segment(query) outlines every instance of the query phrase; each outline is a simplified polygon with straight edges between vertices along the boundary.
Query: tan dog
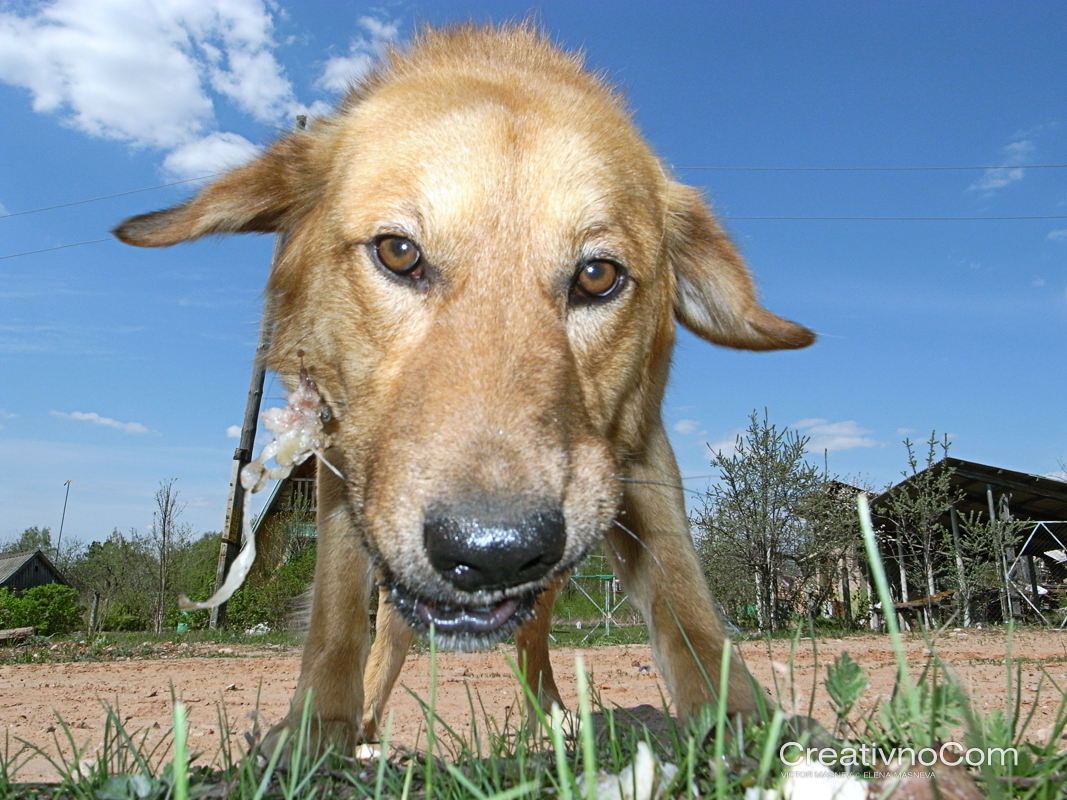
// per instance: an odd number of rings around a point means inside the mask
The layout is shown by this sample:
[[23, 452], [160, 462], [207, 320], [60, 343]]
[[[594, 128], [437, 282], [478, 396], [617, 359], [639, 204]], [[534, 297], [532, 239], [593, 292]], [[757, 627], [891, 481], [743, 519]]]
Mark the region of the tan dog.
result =
[[[280, 139], [261, 158], [224, 176], [182, 206], [128, 220], [115, 231], [122, 241], [148, 248], [232, 232], [285, 232], [289, 238], [268, 286], [267, 308], [274, 335], [268, 363], [292, 385], [305, 366], [332, 410], [330, 460], [345, 478], [318, 471], [318, 558], [309, 632], [289, 724], [299, 717], [306, 695], [326, 735], [347, 745], [372, 734], [415, 632], [434, 627], [439, 645], [461, 649], [485, 646], [514, 632], [527, 680], [546, 707], [559, 700], [546, 648], [553, 601], [569, 570], [600, 543], [649, 627], [655, 656], [679, 713], [686, 716], [715, 695], [725, 636], [692, 547], [677, 467], [660, 415], [677, 320], [706, 340], [730, 347], [758, 350], [805, 347], [814, 334], [759, 307], [745, 264], [696, 191], [673, 181], [638, 133], [619, 95], [531, 27], [465, 28], [426, 32], [353, 90], [335, 115]], [[727, 703], [731, 713], [753, 710], [755, 686], [735, 657]], [[366, 601], [379, 579], [378, 633], [372, 648]]]

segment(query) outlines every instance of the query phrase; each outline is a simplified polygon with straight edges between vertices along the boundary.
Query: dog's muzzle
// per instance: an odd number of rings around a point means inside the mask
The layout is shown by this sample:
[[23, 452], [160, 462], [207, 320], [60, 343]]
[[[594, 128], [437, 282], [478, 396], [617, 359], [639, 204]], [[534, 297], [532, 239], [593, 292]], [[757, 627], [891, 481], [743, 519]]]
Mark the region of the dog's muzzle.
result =
[[[566, 549], [566, 527], [562, 512], [542, 505], [531, 510], [528, 503], [481, 501], [473, 514], [468, 503], [462, 508], [437, 505], [428, 510], [424, 523], [424, 548], [428, 561], [446, 588], [422, 592], [393, 579], [386, 582], [391, 590], [387, 598], [418, 631], [428, 632], [432, 627], [444, 647], [463, 649], [484, 646], [505, 638], [532, 616], [542, 584], [562, 560]], [[516, 511], [516, 506], [526, 506], [526, 510]]]

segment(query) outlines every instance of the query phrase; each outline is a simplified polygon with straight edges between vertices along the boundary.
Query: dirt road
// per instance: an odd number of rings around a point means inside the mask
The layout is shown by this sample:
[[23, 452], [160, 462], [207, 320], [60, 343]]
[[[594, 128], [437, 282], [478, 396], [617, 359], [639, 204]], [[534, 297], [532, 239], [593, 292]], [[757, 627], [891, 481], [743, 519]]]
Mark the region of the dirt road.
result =
[[[17, 739], [26, 740], [56, 756], [57, 714], [69, 725], [77, 743], [92, 757], [102, 740], [105, 702], [116, 708], [128, 731], [147, 731], [149, 744], [159, 739], [171, 724], [171, 690], [188, 705], [191, 747], [211, 760], [218, 753], [220, 701], [234, 741], [243, 744], [243, 734], [251, 729], [257, 707], [261, 724], [272, 724], [284, 715], [299, 672], [299, 651], [292, 649], [196, 645], [197, 657], [181, 657], [183, 646], [177, 644], [164, 658], [0, 666], [0, 728], [8, 733], [12, 753]], [[889, 638], [873, 634], [817, 640], [817, 658], [810, 640], [802, 640], [789, 670], [790, 641], [775, 641], [769, 653], [765, 642], [744, 643], [741, 649], [752, 671], [765, 686], [777, 686], [783, 705], [806, 715], [815, 681], [814, 716], [828, 723], [833, 717], [822, 683], [827, 665], [845, 650], [867, 671], [871, 684], [859, 706], [867, 708], [891, 690], [896, 667]], [[470, 696], [475, 696], [479, 717], [485, 712], [500, 722], [515, 715], [517, 688], [502, 649], [482, 653], [438, 655], [437, 713], [459, 733], [469, 732]], [[575, 708], [574, 657], [581, 651], [604, 704], [630, 708], [647, 703], [659, 707], [665, 692], [647, 646], [555, 650], [553, 657], [558, 683], [568, 707]], [[951, 631], [936, 644], [939, 654], [958, 676], [979, 710], [1005, 706], [1006, 695], [1006, 636], [1002, 630]], [[1046, 736], [1062, 694], [1047, 684], [1037, 693], [1042, 668], [1062, 687], [1067, 687], [1067, 631], [1027, 630], [1015, 634], [1011, 652], [1024, 662], [1022, 687], [1025, 709], [1036, 705], [1031, 739]], [[415, 747], [424, 739], [424, 720], [419, 704], [401, 687], [392, 694], [393, 741]], [[426, 655], [410, 655], [400, 683], [425, 700], [429, 695], [429, 664]], [[21, 781], [51, 780], [55, 772], [40, 755], [30, 759], [16, 774]], [[925, 660], [926, 646], [919, 637], [907, 641], [909, 661], [916, 670]], [[69, 758], [70, 747], [59, 748]]]

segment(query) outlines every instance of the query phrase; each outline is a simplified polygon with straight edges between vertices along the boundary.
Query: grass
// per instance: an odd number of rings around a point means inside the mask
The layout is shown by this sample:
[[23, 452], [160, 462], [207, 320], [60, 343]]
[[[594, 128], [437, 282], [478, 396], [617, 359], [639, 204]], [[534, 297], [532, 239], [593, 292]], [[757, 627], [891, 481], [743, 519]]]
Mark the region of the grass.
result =
[[227, 657], [235, 654], [229, 647], [250, 645], [265, 651], [275, 650], [282, 651], [299, 646], [302, 638], [299, 634], [286, 632], [257, 635], [216, 630], [195, 630], [180, 634], [172, 631], [159, 634], [140, 632], [105, 633], [88, 636], [83, 633], [70, 636], [33, 636], [14, 645], [0, 647], [0, 664], [52, 663], [78, 661], [104, 661], [191, 657]]
[[[1006, 710], [983, 714], [975, 708], [935, 654], [922, 666], [907, 662], [899, 631], [892, 630], [897, 669], [895, 692], [881, 703], [863, 710], [869, 683], [862, 666], [843, 652], [826, 672], [825, 683], [835, 714], [829, 732], [771, 708], [762, 718], [741, 721], [727, 717], [724, 708], [713, 703], [685, 725], [668, 720], [662, 730], [650, 731], [623, 712], [604, 707], [579, 663], [580, 704], [573, 715], [558, 713], [502, 722], [486, 714], [469, 690], [470, 730], [454, 731], [436, 715], [434, 691], [421, 703], [427, 720], [427, 736], [413, 750], [389, 746], [390, 721], [383, 728], [382, 756], [360, 761], [333, 752], [315, 753], [308, 746], [311, 724], [307, 715], [290, 738], [287, 762], [261, 751], [257, 736], [247, 743], [230, 740], [221, 709], [222, 751], [202, 758], [189, 750], [182, 703], [175, 701], [171, 734], [149, 749], [145, 739], [125, 730], [117, 711], [109, 710], [103, 746], [92, 757], [78, 752], [66, 759], [46, 752], [63, 778], [52, 784], [18, 783], [18, 770], [35, 751], [17, 740], [6, 740], [0, 753], [0, 798], [55, 800], [190, 800], [225, 797], [240, 800], [311, 800], [319, 798], [432, 798], [604, 800], [638, 784], [650, 787], [640, 798], [677, 797], [772, 799], [758, 790], [780, 790], [803, 779], [788, 769], [799, 749], [782, 746], [794, 741], [845, 762], [861, 746], [883, 751], [938, 749], [945, 741], [959, 741], [970, 755], [989, 748], [1014, 749], [1018, 761], [960, 767], [987, 797], [1050, 800], [1067, 795], [1067, 755], [1059, 745], [1067, 729], [1067, 693], [1039, 664], [1026, 666], [1041, 673], [1037, 692], [1058, 701], [1054, 724], [1040, 736], [1034, 729], [1034, 711], [1023, 711], [1023, 660], [1010, 658], [1005, 668]], [[842, 769], [838, 763], [838, 781], [876, 769], [862, 763]], [[61, 723], [55, 735], [73, 746], [71, 731]], [[721, 689], [729, 665], [724, 663], [721, 673], [707, 678]], [[884, 590], [884, 576], [876, 562], [876, 583]], [[943, 797], [954, 797], [945, 783]], [[196, 766], [206, 760], [218, 768]]]
[[[650, 765], [652, 779], [668, 789], [665, 796], [740, 798], [749, 787], [776, 788], [787, 775], [780, 748], [788, 741], [807, 743], [806, 737], [779, 712], [739, 725], [713, 704], [687, 725], [671, 723], [657, 736], [602, 704], [586, 682], [576, 718], [559, 714], [538, 719], [543, 736], [522, 723], [500, 729], [498, 721], [477, 713], [477, 700], [471, 695], [471, 730], [458, 733], [436, 717], [432, 693], [423, 705], [431, 736], [415, 750], [389, 747], [387, 723], [381, 750], [387, 756], [358, 762], [333, 753], [315, 755], [307, 748], [309, 720], [293, 736], [288, 765], [261, 753], [256, 742], [246, 754], [241, 743], [225, 740], [217, 769], [196, 768], [184, 736], [184, 708], [175, 702], [172, 734], [152, 749], [122, 726], [117, 710], [109, 712], [103, 746], [93, 759], [80, 752], [64, 760], [48, 753], [63, 779], [55, 784], [19, 784], [16, 773], [32, 751], [12, 740], [0, 760], [0, 797], [85, 800], [151, 800], [229, 797], [245, 800], [310, 800], [314, 798], [558, 798], [572, 800], [600, 797], [611, 782], [635, 780], [635, 761]], [[991, 797], [1050, 798], [1064, 796], [1067, 760], [1057, 746], [1067, 717], [1061, 704], [1057, 725], [1044, 742], [1027, 740], [1029, 720], [1016, 705], [979, 719], [956, 687], [931, 663], [883, 706], [860, 714], [855, 709], [867, 686], [862, 668], [843, 654], [828, 671], [827, 688], [839, 715], [833, 733], [836, 749], [842, 752], [849, 742], [865, 742], [884, 748], [934, 746], [960, 724], [968, 747], [1019, 747], [1019, 766], [974, 771], [980, 785]], [[56, 736], [74, 743], [72, 732], [61, 724]], [[1017, 665], [1007, 680], [1017, 690], [1020, 678]]]

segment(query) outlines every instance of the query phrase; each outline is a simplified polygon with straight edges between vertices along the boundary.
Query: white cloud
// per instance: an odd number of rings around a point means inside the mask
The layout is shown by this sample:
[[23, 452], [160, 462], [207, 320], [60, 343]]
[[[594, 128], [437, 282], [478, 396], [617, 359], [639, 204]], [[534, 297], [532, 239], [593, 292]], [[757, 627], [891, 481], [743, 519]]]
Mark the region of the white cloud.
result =
[[129, 433], [148, 433], [149, 429], [140, 423], [132, 422], [121, 422], [108, 417], [104, 417], [94, 412], [67, 412], [51, 411], [50, 414], [59, 417], [83, 421], [114, 428]]
[[227, 438], [240, 438], [242, 431], [242, 427], [237, 425], [231, 425], [226, 428], [226, 434]]
[[1025, 164], [1033, 158], [1036, 149], [1032, 141], [1024, 139], [1009, 144], [1003, 148], [1003, 166], [987, 170], [982, 176], [970, 186], [968, 190], [981, 192], [988, 195], [1011, 184], [1022, 180], [1026, 170], [1017, 168], [1017, 165]]
[[829, 422], [823, 419], [804, 419], [791, 426], [809, 437], [808, 451], [814, 453], [880, 446], [880, 442], [867, 436], [871, 431], [860, 428], [855, 421]]
[[[289, 126], [294, 115], [307, 110], [296, 101], [291, 84], [274, 56], [273, 5], [269, 0], [226, 0], [214, 4], [194, 0], [58, 0], [21, 6], [32, 10], [0, 12], [0, 81], [29, 90], [35, 111], [59, 115], [64, 124], [90, 135], [171, 152], [169, 159], [176, 175], [220, 162], [218, 156], [249, 155], [252, 145], [234, 134], [217, 131], [215, 100], [227, 101], [259, 122]], [[213, 99], [208, 87], [218, 93]]]
[[907, 436], [915, 432], [915, 429], [904, 427], [902, 427], [895, 430], [895, 435], [900, 436]]
[[[300, 109], [296, 104], [292, 88], [281, 67], [265, 44], [257, 44], [250, 47], [234, 50], [229, 55], [229, 69], [215, 66], [211, 69], [211, 82], [216, 91], [229, 97], [239, 108], [259, 121], [271, 123], [281, 119], [290, 118]], [[269, 35], [264, 39], [269, 43]]]
[[700, 430], [701, 426], [698, 421], [687, 419], [682, 419], [675, 423], [673, 427], [674, 431], [683, 435], [692, 435], [696, 433]]
[[240, 165], [249, 161], [259, 153], [261, 149], [237, 134], [216, 132], [177, 148], [167, 155], [163, 163], [164, 169], [170, 174], [181, 180], [211, 176]]
[[0, 408], [0, 418], [9, 419], [15, 418], [19, 415], [9, 412], [5, 409]]
[[1060, 470], [1049, 473], [1047, 473], [1044, 477], [1056, 480], [1063, 481], [1067, 482], [1067, 471]]
[[369, 72], [388, 44], [397, 40], [399, 33], [399, 28], [397, 22], [386, 22], [370, 17], [361, 17], [359, 23], [367, 35], [358, 36], [351, 41], [348, 55], [331, 58], [325, 63], [322, 74], [316, 83], [317, 87], [333, 92], [342, 93]]
[[1067, 229], [1059, 229], [1051, 231], [1047, 234], [1047, 238], [1051, 240], [1056, 240], [1067, 239]]

